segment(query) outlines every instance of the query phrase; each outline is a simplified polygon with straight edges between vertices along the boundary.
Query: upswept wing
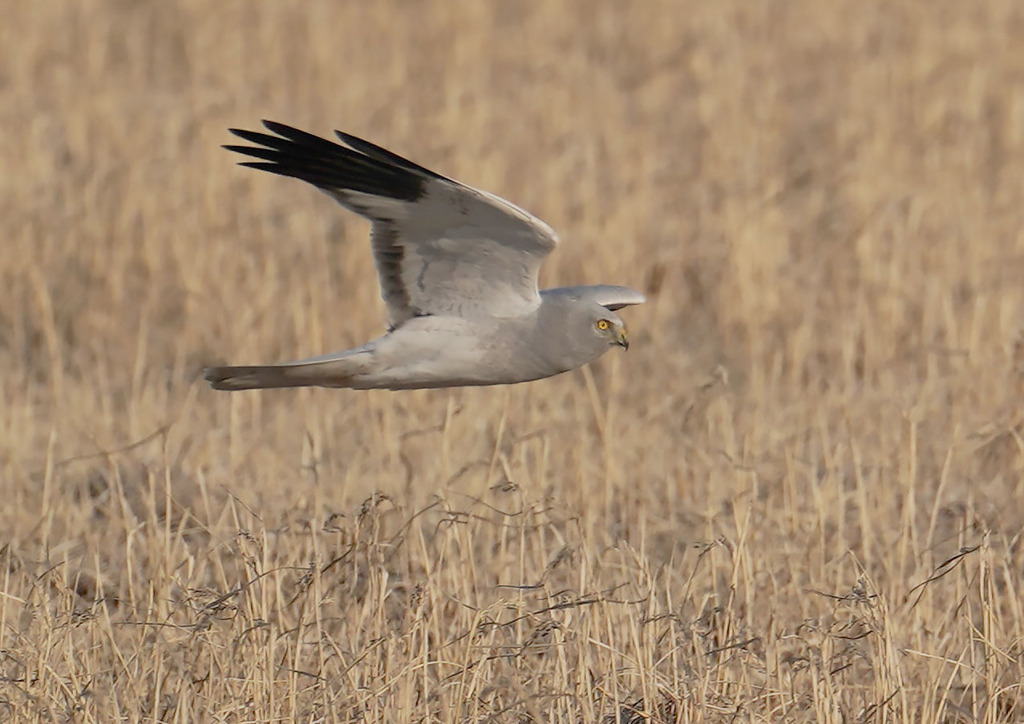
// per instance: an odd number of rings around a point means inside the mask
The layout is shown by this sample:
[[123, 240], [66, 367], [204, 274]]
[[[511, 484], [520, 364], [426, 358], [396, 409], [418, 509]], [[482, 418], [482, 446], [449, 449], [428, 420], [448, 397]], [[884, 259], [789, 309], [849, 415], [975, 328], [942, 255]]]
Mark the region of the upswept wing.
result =
[[440, 175], [362, 139], [336, 131], [344, 146], [280, 123], [263, 121], [264, 126], [275, 135], [231, 128], [231, 132], [255, 146], [228, 145], [224, 148], [258, 159], [240, 164], [309, 182], [338, 201], [343, 206], [371, 220], [373, 253], [391, 329], [416, 316], [437, 315], [514, 317], [527, 313], [541, 303], [536, 282], [541, 261], [557, 245], [557, 236], [548, 225], [507, 201]]
[[612, 311], [616, 311], [628, 306], [646, 303], [646, 297], [641, 293], [628, 287], [612, 285], [588, 285], [586, 286], [560, 287], [545, 290], [541, 293], [546, 296], [567, 296], [580, 300], [588, 300], [596, 303]]

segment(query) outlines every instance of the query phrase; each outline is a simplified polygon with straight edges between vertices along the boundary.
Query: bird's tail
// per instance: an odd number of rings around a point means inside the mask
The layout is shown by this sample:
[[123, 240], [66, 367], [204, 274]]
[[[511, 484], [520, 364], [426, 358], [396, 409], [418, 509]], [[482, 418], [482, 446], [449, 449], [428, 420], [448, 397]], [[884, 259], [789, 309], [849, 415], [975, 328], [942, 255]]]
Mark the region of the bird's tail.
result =
[[230, 366], [212, 367], [204, 369], [204, 376], [213, 389], [231, 391], [256, 389], [316, 386], [342, 388], [352, 387], [355, 378], [367, 371], [368, 353], [344, 353], [276, 365], [254, 366]]

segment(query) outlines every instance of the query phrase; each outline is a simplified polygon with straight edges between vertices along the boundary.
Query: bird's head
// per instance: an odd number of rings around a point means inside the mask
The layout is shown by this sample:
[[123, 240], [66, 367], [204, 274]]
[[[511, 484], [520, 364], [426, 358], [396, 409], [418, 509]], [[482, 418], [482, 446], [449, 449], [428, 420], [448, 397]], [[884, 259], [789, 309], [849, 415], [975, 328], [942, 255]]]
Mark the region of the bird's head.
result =
[[599, 285], [556, 288], [542, 291], [541, 327], [552, 330], [560, 327], [563, 331], [565, 343], [561, 345], [552, 345], [544, 347], [550, 363], [568, 369], [572, 369], [600, 357], [614, 345], [628, 350], [629, 342], [625, 325], [616, 312], [623, 307], [644, 302], [643, 294], [627, 288]]
[[629, 342], [624, 322], [612, 311], [600, 305], [594, 305], [590, 313], [592, 333], [611, 346], [620, 346], [628, 350]]

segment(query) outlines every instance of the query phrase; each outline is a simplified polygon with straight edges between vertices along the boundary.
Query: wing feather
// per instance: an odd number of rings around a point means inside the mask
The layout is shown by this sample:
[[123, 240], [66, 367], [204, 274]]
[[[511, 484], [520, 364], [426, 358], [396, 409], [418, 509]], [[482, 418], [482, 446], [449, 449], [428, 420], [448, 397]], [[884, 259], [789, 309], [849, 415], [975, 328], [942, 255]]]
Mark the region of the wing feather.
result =
[[433, 314], [515, 316], [526, 313], [540, 304], [537, 277], [542, 260], [557, 245], [557, 236], [545, 223], [507, 201], [445, 177], [358, 137], [335, 131], [344, 146], [277, 122], [263, 121], [265, 127], [275, 135], [232, 128], [231, 132], [254, 146], [228, 145], [227, 149], [255, 159], [240, 165], [305, 180], [335, 198], [341, 205], [373, 221], [372, 248], [391, 328], [413, 317]]

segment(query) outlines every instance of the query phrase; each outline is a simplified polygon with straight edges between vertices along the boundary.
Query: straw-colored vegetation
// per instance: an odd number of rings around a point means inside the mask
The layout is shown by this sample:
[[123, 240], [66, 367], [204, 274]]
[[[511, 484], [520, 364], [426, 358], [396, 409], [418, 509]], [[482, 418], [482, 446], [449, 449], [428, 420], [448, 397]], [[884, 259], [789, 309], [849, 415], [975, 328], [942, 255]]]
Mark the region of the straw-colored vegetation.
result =
[[[1024, 719], [1024, 467], [1022, 303], [1024, 299], [1024, 12], [1015, 0], [791, 3], [786, 0], [594, 4], [587, 2], [152, 2], [7, 2], [0, 32], [0, 716], [10, 721], [669, 722], [711, 721], [988, 722]], [[398, 393], [309, 390], [219, 394], [198, 379], [203, 364], [273, 361], [345, 347], [378, 333], [383, 316], [363, 222], [302, 183], [238, 168], [219, 145], [264, 116], [324, 134], [338, 126], [523, 205], [559, 229], [564, 242], [544, 270], [545, 283], [622, 283], [648, 290], [651, 303], [625, 311], [634, 345], [578, 373], [511, 388]]]

